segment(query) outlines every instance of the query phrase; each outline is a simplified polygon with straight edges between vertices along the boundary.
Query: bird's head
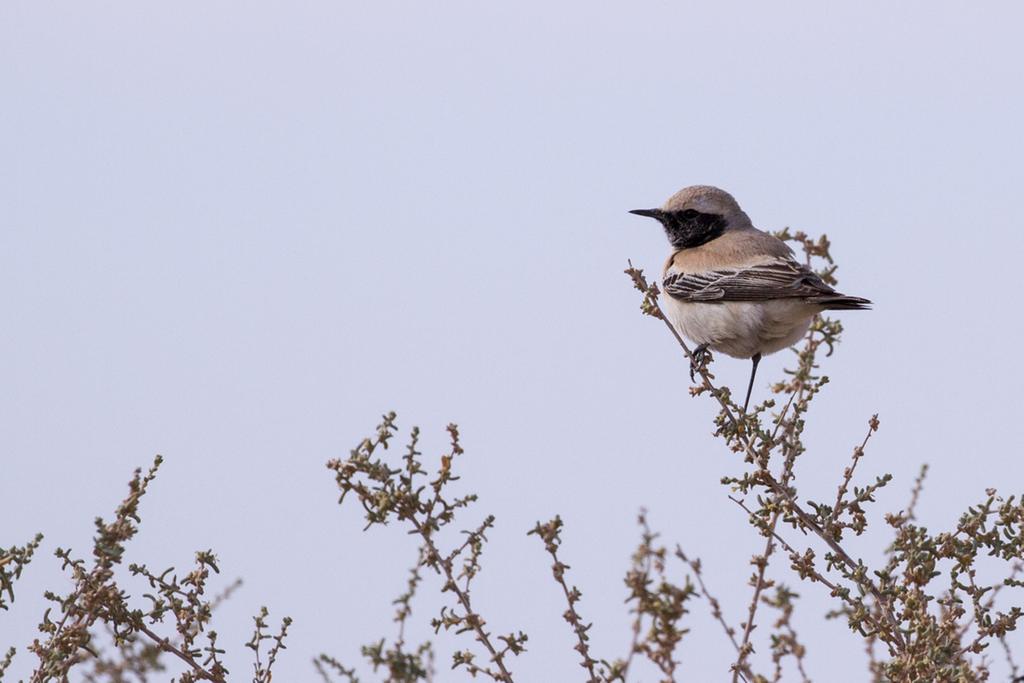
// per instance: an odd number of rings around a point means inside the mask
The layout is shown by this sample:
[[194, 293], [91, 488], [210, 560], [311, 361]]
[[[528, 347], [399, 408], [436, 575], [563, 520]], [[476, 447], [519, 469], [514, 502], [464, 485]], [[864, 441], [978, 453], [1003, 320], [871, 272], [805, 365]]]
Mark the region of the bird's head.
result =
[[678, 250], [699, 246], [716, 238], [727, 230], [752, 226], [750, 220], [730, 194], [718, 188], [710, 186], [690, 186], [681, 190], [668, 199], [661, 208], [631, 210], [633, 214], [655, 218], [661, 223], [672, 246]]

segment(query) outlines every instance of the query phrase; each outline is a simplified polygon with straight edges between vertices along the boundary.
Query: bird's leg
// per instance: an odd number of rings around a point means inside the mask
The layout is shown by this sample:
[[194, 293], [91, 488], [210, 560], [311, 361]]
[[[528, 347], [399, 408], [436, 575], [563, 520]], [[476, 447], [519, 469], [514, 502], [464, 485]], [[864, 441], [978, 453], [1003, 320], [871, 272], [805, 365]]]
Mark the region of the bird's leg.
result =
[[710, 354], [708, 350], [708, 344], [701, 344], [696, 346], [691, 355], [690, 366], [690, 373], [691, 381], [695, 381], [695, 374], [705, 362], [706, 364], [707, 358]]
[[752, 356], [752, 369], [745, 401], [743, 408], [743, 413], [746, 414], [758, 365], [762, 355], [758, 353]]

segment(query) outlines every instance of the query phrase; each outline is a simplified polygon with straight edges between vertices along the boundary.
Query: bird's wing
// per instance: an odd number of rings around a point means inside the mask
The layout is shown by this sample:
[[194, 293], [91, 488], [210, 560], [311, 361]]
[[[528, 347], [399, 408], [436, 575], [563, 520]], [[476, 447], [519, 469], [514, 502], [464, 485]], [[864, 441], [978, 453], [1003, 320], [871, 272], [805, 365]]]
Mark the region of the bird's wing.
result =
[[808, 268], [792, 259], [780, 258], [762, 264], [746, 266], [734, 269], [724, 267], [698, 273], [670, 272], [663, 279], [663, 290], [678, 300], [697, 302], [758, 301], [787, 298], [800, 298], [811, 299], [836, 296], [836, 292], [817, 275]]

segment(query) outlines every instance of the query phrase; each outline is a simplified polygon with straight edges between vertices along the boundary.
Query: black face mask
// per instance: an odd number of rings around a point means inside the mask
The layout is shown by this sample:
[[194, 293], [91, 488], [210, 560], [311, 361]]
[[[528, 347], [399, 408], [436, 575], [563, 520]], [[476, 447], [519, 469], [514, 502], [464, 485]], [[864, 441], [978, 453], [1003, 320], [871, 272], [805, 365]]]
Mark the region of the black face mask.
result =
[[727, 222], [723, 215], [699, 212], [693, 209], [666, 212], [660, 209], [642, 209], [630, 211], [635, 214], [654, 218], [661, 222], [665, 230], [670, 243], [677, 249], [684, 249], [696, 247], [711, 241], [719, 236], [724, 232]]

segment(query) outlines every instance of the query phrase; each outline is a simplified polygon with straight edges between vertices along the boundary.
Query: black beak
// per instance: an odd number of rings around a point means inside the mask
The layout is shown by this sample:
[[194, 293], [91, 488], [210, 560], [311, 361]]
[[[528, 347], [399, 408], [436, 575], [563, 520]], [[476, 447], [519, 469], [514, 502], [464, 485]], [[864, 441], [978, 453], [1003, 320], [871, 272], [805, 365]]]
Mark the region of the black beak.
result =
[[665, 213], [660, 209], [637, 209], [629, 211], [629, 213], [641, 216], [654, 218], [658, 220], [661, 220]]

